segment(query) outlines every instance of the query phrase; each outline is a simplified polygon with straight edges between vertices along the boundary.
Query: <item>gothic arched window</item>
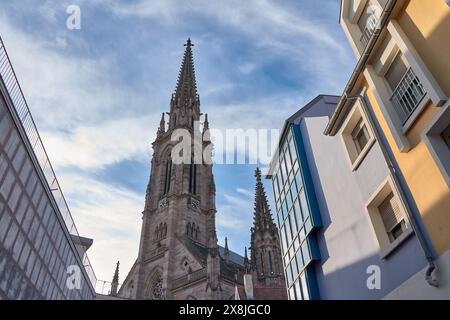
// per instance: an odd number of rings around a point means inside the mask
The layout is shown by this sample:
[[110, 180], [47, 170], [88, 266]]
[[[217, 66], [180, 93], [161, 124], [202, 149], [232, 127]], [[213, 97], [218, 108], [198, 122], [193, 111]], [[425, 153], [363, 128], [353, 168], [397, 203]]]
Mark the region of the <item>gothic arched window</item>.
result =
[[160, 271], [156, 271], [152, 276], [150, 279], [146, 293], [147, 297], [154, 300], [160, 300], [164, 299], [163, 281], [162, 278]]
[[158, 240], [159, 234], [159, 229], [158, 225], [155, 229], [154, 235], [154, 239], [155, 241]]
[[169, 154], [169, 157], [166, 162], [165, 168], [164, 187], [163, 194], [167, 194], [170, 190], [171, 177], [172, 167], [172, 161]]
[[268, 252], [269, 258], [269, 262], [270, 272], [273, 273], [273, 267], [272, 256], [271, 251]]
[[194, 222], [191, 227], [191, 238], [195, 239], [195, 234], [196, 226]]
[[177, 122], [177, 116], [175, 113], [173, 116], [173, 125], [171, 125], [172, 127], [176, 126]]
[[158, 229], [158, 239], [161, 239], [162, 237], [163, 227], [162, 223], [160, 223]]
[[187, 236], [191, 237], [190, 236], [191, 228], [191, 224], [189, 223], [188, 223], [186, 228], [186, 232]]
[[195, 230], [195, 240], [198, 240], [199, 228], [198, 226]]
[[164, 223], [163, 230], [163, 237], [164, 239], [167, 235], [167, 225], [168, 224]]
[[189, 192], [193, 194], [196, 194], [196, 189], [197, 171], [197, 165], [193, 163], [194, 161], [192, 157], [189, 172]]
[[265, 273], [264, 272], [264, 263], [263, 254], [264, 253], [260, 252], [261, 266], [261, 274]]

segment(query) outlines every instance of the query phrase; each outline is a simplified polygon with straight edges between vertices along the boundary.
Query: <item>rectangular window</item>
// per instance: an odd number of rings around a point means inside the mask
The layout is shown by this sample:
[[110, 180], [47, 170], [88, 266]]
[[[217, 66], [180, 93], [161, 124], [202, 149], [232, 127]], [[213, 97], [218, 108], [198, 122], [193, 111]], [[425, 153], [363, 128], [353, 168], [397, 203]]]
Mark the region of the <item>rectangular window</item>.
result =
[[392, 102], [395, 109], [403, 125], [407, 121], [410, 116], [415, 110], [426, 93], [420, 80], [411, 68], [407, 63], [402, 53], [398, 53], [387, 72], [385, 77], [393, 93], [390, 99]]
[[381, 202], [378, 208], [384, 225], [390, 241], [392, 242], [400, 236], [406, 229], [406, 225], [398, 203], [397, 199], [392, 192]]
[[362, 153], [361, 152], [367, 144], [370, 138], [370, 136], [367, 128], [362, 118], [361, 118], [357, 124], [356, 125], [351, 134], [354, 143], [358, 154]]

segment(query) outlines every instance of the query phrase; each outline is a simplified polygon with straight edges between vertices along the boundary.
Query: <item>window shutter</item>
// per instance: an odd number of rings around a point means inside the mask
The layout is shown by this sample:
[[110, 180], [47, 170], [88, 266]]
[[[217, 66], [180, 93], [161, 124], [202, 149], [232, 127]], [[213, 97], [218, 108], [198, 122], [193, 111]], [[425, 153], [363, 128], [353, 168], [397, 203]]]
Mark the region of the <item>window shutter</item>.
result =
[[389, 232], [399, 223], [403, 220], [403, 218], [397, 198], [391, 192], [381, 204], [380, 203], [379, 209], [381, 217], [385, 226], [387, 232]]

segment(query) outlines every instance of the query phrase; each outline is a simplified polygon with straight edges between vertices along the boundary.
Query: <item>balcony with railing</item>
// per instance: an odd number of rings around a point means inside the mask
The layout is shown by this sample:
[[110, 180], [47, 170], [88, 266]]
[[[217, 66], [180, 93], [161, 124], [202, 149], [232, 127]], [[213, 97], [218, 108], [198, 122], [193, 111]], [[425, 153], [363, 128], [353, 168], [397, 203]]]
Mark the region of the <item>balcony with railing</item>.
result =
[[427, 94], [422, 84], [417, 76], [410, 67], [403, 76], [393, 92], [393, 93], [390, 99], [400, 119], [402, 124], [405, 124], [411, 115], [416, 109], [423, 98]]
[[377, 26], [379, 19], [376, 15], [371, 15], [368, 19], [366, 24], [363, 30], [360, 39], [361, 44], [362, 43], [364, 49], [366, 47]]
[[[42, 173], [45, 178], [53, 197], [70, 235], [74, 238], [80, 238], [80, 236], [54, 171], [34, 121], [23, 93], [3, 42], [0, 36], [0, 76], [5, 86], [13, 105], [14, 110], [31, 147], [38, 165], [41, 169]], [[95, 274], [90, 261], [86, 253], [83, 255], [76, 250], [91, 283], [95, 289], [97, 282]]]

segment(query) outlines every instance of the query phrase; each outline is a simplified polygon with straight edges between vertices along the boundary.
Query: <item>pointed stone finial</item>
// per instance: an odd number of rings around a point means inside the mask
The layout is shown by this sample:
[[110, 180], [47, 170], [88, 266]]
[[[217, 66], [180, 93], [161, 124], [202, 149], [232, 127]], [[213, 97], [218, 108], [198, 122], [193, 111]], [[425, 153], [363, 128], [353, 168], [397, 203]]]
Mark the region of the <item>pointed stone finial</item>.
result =
[[247, 251], [247, 247], [245, 247], [244, 260], [244, 271], [246, 274], [249, 273], [249, 268], [250, 270], [249, 266], [250, 268], [249, 261]]
[[119, 282], [119, 269], [120, 261], [118, 261], [116, 265], [116, 267], [115, 271], [111, 285], [111, 290], [110, 295], [114, 295], [113, 296], [117, 295], [117, 293]]
[[255, 175], [256, 179], [257, 182], [261, 182], [261, 172], [258, 166], [255, 171]]
[[205, 113], [205, 117], [203, 129], [204, 132], [209, 129], [209, 126], [208, 115], [209, 114]]
[[195, 46], [194, 45], [194, 43], [193, 45], [189, 36], [185, 45], [184, 43], [184, 46], [189, 47]]
[[227, 237], [225, 237], [225, 241], [224, 254], [224, 258], [227, 260], [229, 260], [229, 256], [230, 254], [228, 246], [228, 242]]
[[165, 133], [165, 124], [164, 113], [163, 111], [161, 118], [159, 127], [157, 132], [157, 136], [160, 137], [161, 135]]

